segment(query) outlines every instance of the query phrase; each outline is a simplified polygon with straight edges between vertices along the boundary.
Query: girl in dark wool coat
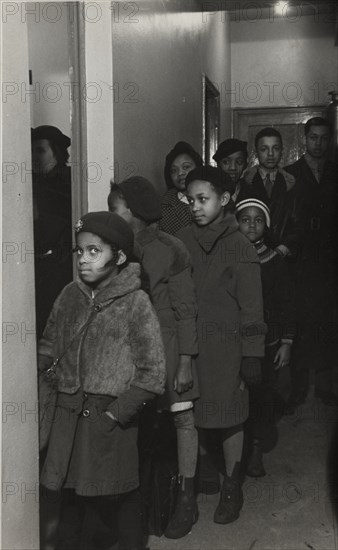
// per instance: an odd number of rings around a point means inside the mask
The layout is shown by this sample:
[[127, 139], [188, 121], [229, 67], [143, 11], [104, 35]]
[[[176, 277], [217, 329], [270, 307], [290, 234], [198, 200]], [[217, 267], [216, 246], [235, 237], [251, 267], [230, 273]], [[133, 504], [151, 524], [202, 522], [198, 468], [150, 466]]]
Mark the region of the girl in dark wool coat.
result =
[[226, 468], [219, 504], [213, 517], [216, 523], [229, 523], [238, 518], [243, 502], [243, 496], [240, 486], [240, 474], [239, 470], [243, 445], [243, 423], [248, 417], [248, 395], [246, 383], [260, 382], [260, 359], [264, 354], [264, 337], [263, 304], [259, 260], [254, 247], [238, 230], [238, 224], [233, 213], [233, 204], [231, 200], [233, 185], [229, 177], [218, 168], [208, 166], [190, 171], [186, 179], [187, 194], [193, 218], [193, 225], [179, 231], [177, 235], [186, 245], [191, 255], [198, 308], [197, 324], [199, 348], [197, 364], [200, 392], [200, 398], [195, 401], [195, 421], [202, 435], [205, 430], [216, 429], [221, 437]]
[[194, 488], [194, 480], [198, 451], [198, 435], [194, 424], [193, 403], [199, 395], [196, 368], [193, 358], [198, 353], [196, 324], [197, 308], [189, 254], [182, 241], [159, 230], [157, 221], [161, 218], [160, 200], [152, 183], [141, 176], [134, 176], [118, 184], [112, 184], [108, 200], [109, 209], [118, 214], [130, 224], [135, 236], [135, 254], [141, 263], [150, 280], [150, 296], [159, 318], [166, 355], [167, 384], [165, 393], [157, 402], [158, 409], [170, 410], [176, 430], [179, 477], [179, 488], [175, 511], [164, 533], [167, 538], [180, 538], [188, 534], [198, 517], [198, 511]]
[[250, 407], [248, 425], [248, 458], [246, 466], [246, 474], [253, 477], [261, 477], [265, 475], [262, 452], [262, 443], [269, 429], [273, 424], [275, 411], [273, 403], [277, 393], [279, 369], [287, 366], [290, 362], [291, 350], [296, 331], [295, 291], [285, 259], [276, 251], [267, 246], [266, 241], [271, 222], [270, 217], [270, 210], [264, 202], [255, 198], [248, 198], [236, 204], [236, 214], [240, 230], [254, 245], [260, 259], [264, 309], [264, 318], [268, 329], [265, 342], [265, 356], [262, 366], [262, 385], [249, 387]]
[[[57, 494], [63, 489], [71, 489], [77, 496], [79, 502], [87, 501], [110, 526], [116, 523], [119, 548], [124, 550], [141, 549], [143, 536], [138, 488], [137, 415], [143, 404], [164, 391], [165, 377], [165, 358], [158, 320], [149, 298], [140, 288], [140, 264], [128, 261], [133, 251], [133, 234], [127, 223], [115, 214], [107, 212], [93, 212], [83, 216], [76, 224], [76, 250], [79, 279], [64, 288], [55, 303], [39, 346], [39, 368], [44, 369], [55, 358], [62, 354], [58, 371], [58, 394], [56, 410], [40, 481], [42, 486]], [[73, 535], [68, 535], [67, 548], [81, 548], [82, 520], [79, 504], [79, 515], [72, 522]]]

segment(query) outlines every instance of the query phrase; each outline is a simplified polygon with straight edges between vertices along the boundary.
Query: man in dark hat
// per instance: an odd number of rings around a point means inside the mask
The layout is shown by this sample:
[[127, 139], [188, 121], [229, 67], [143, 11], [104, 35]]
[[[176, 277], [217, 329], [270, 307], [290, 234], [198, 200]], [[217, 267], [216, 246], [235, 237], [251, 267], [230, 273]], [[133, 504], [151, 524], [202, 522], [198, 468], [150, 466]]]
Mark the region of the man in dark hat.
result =
[[236, 188], [237, 184], [241, 177], [243, 172], [247, 166], [247, 159], [248, 155], [247, 146], [247, 142], [233, 138], [222, 141], [213, 157], [217, 164], [225, 173], [229, 175], [233, 182]]

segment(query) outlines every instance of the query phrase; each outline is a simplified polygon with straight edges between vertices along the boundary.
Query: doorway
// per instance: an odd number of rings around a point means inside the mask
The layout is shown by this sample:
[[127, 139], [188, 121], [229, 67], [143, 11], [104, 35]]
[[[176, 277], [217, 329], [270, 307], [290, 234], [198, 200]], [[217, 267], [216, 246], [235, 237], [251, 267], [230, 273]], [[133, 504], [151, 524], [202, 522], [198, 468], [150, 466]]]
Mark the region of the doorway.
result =
[[282, 165], [286, 166], [296, 161], [305, 152], [304, 137], [304, 125], [307, 120], [313, 117], [323, 117], [325, 112], [325, 106], [320, 106], [297, 107], [278, 107], [250, 109], [240, 108], [233, 110], [233, 119], [234, 137], [248, 142], [248, 163], [250, 167], [257, 163], [254, 144], [255, 135], [263, 128], [273, 126], [281, 133], [283, 141], [283, 150]]
[[206, 75], [202, 75], [203, 110], [203, 122], [202, 126], [203, 130], [203, 159], [206, 164], [216, 165], [215, 161], [212, 158], [218, 148], [220, 120], [220, 107], [219, 103], [220, 99], [220, 93]]
[[[87, 210], [87, 186], [81, 184], [86, 167], [85, 156], [85, 115], [81, 102], [81, 77], [83, 73], [80, 63], [80, 3], [67, 3], [53, 4], [43, 2], [39, 3], [28, 3], [25, 9], [28, 36], [29, 93], [32, 133], [34, 138], [33, 169], [34, 229], [37, 338], [41, 335], [53, 303], [63, 287], [73, 279], [72, 243], [74, 222]], [[70, 142], [62, 145], [61, 155], [59, 150], [61, 146], [57, 139], [49, 140], [50, 130], [41, 130], [45, 126], [57, 128]], [[43, 145], [52, 155], [52, 166], [44, 170], [41, 166], [39, 157], [45, 153], [39, 153]]]

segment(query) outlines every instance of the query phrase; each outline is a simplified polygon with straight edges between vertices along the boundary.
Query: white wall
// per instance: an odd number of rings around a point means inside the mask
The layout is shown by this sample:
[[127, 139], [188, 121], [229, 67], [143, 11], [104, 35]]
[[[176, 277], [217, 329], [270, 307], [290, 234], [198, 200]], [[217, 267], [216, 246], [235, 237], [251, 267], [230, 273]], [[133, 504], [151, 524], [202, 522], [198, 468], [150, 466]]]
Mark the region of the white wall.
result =
[[[130, 16], [120, 11], [119, 18], [113, 13], [114, 117], [115, 180], [120, 181], [132, 174], [141, 174], [150, 179], [160, 190], [164, 190], [163, 168], [166, 155], [178, 140], [185, 140], [202, 153], [202, 72], [218, 85], [230, 77], [229, 20], [220, 14], [184, 13], [167, 12], [159, 3], [156, 14], [152, 10], [142, 9], [142, 1], [137, 12], [133, 16], [134, 22], [129, 22]], [[230, 135], [230, 102], [222, 102], [220, 138]]]
[[[88, 210], [101, 210], [106, 208], [106, 189], [113, 174], [113, 155], [112, 60], [111, 17], [110, 1], [101, 2], [81, 2], [79, 11], [80, 53], [83, 57], [83, 80], [74, 80], [74, 75], [70, 74], [69, 43], [68, 33], [72, 22], [76, 17], [77, 3], [61, 2], [40, 2], [28, 3], [22, 8], [21, 12], [28, 25], [29, 66], [33, 74], [33, 82], [29, 89], [32, 93], [26, 97], [31, 100], [32, 123], [33, 127], [45, 124], [55, 125], [67, 135], [71, 137], [71, 128], [72, 106], [70, 102], [71, 95], [76, 98], [78, 91], [82, 102], [83, 128], [86, 133], [85, 147], [84, 151], [86, 158], [76, 159], [71, 156], [70, 162], [81, 162], [83, 178], [75, 183], [80, 187], [87, 186]], [[73, 183], [78, 176], [73, 169]], [[74, 196], [79, 197], [79, 193], [75, 191]], [[73, 210], [78, 211], [74, 203]], [[82, 122], [77, 120], [78, 126]]]
[[250, 21], [241, 19], [231, 22], [231, 91], [232, 107], [254, 108], [280, 106], [301, 106], [325, 104], [329, 102], [328, 90], [337, 89], [338, 51], [334, 44], [335, 25], [330, 15], [302, 15], [300, 10], [292, 16], [269, 19], [258, 19]]
[[41, 125], [54, 125], [70, 137], [70, 90], [67, 17], [72, 14], [63, 1], [59, 3], [43, 2], [29, 2], [21, 7], [22, 20], [27, 21], [28, 29], [28, 41], [29, 69], [32, 70], [33, 81], [29, 89], [31, 93], [27, 98], [31, 97], [32, 111], [32, 123], [33, 127]]
[[106, 198], [109, 187], [109, 182], [113, 175], [114, 140], [113, 123], [113, 92], [112, 88], [113, 74], [112, 26], [110, 2], [85, 2], [81, 17], [84, 23], [85, 78], [87, 89], [85, 105], [86, 111], [86, 133], [88, 173], [88, 211], [107, 210], [107, 202]]
[[[2, 226], [3, 252], [2, 275], [3, 290], [2, 311], [3, 333], [2, 356], [2, 402], [3, 408], [2, 431], [2, 470], [1, 549], [35, 550], [39, 547], [38, 520], [38, 436], [36, 347], [35, 328], [32, 193], [31, 177], [30, 114], [29, 103], [22, 100], [20, 88], [28, 84], [27, 29], [21, 18], [19, 10], [11, 15], [3, 15], [2, 26], [3, 63], [2, 70], [3, 83], [2, 112], [3, 116], [2, 133], [3, 191]], [[12, 39], [20, 36], [19, 40]], [[13, 3], [14, 8], [19, 6]]]

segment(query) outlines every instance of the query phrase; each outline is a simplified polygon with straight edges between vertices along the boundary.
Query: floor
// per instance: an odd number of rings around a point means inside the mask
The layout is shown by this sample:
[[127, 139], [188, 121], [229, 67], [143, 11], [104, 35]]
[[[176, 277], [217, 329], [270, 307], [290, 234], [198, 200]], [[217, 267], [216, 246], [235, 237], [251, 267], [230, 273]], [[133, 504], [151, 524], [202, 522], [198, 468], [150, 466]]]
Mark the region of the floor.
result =
[[[243, 488], [244, 494], [244, 505], [239, 519], [232, 524], [223, 526], [213, 523], [213, 514], [218, 502], [219, 495], [206, 496], [201, 494], [198, 499], [200, 515], [190, 534], [180, 540], [170, 540], [163, 537], [150, 537], [148, 544], [151, 550], [304, 550], [338, 550], [338, 529], [337, 525], [338, 491], [338, 475], [333, 473], [329, 482], [328, 463], [333, 463], [338, 473], [338, 458], [336, 458], [336, 447], [329, 453], [333, 440], [338, 441], [338, 417], [336, 407], [323, 405], [318, 399], [314, 398], [312, 390], [305, 404], [299, 407], [293, 416], [282, 417], [278, 424], [278, 441], [273, 450], [263, 456], [267, 474], [264, 478], [246, 478]], [[336, 513], [329, 495], [335, 490]]]

